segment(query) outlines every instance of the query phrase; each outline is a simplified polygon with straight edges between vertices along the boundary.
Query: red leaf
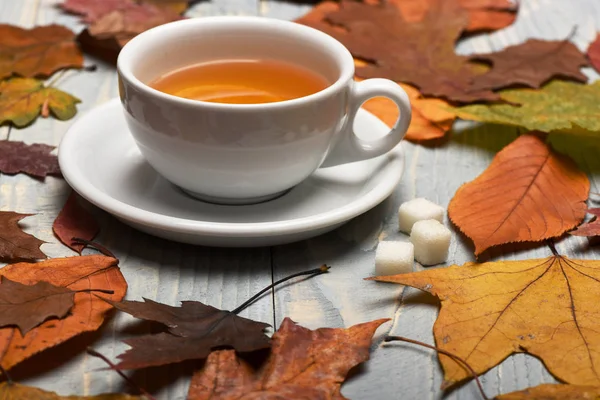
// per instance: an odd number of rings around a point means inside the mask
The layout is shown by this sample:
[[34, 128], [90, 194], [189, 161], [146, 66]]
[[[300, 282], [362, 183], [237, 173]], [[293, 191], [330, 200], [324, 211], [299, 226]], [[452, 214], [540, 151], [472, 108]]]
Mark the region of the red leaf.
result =
[[600, 236], [600, 219], [597, 218], [600, 217], [600, 208], [587, 209], [587, 213], [591, 214], [595, 216], [593, 220], [580, 226], [575, 230], [569, 233], [572, 235], [589, 237], [594, 236]]
[[81, 238], [90, 241], [96, 236], [100, 228], [94, 217], [84, 208], [79, 204], [77, 194], [72, 192], [66, 202], [53, 224], [53, 232], [61, 242], [78, 253], [82, 251], [85, 246], [81, 244], [74, 244], [72, 241], [73, 238]]
[[0, 172], [11, 175], [13, 174], [24, 173], [43, 180], [48, 175], [52, 175], [61, 176], [57, 156], [50, 153], [55, 147], [43, 144], [36, 144], [28, 145], [22, 142], [4, 140], [0, 142]]

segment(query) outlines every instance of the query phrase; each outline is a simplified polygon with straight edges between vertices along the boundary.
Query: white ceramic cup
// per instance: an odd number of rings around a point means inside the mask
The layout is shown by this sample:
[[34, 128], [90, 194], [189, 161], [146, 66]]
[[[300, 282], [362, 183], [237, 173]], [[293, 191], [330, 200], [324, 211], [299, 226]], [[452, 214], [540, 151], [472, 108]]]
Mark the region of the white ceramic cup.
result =
[[[137, 36], [125, 45], [118, 58], [119, 89], [127, 123], [143, 156], [156, 171], [189, 194], [205, 201], [228, 204], [249, 204], [268, 200], [280, 195], [301, 182], [318, 168], [373, 158], [388, 152], [401, 141], [410, 123], [411, 111], [408, 96], [400, 86], [389, 80], [375, 78], [355, 83], [353, 57], [342, 44], [325, 33], [293, 22], [257, 17], [231, 17], [227, 16], [183, 20], [156, 27]], [[260, 104], [225, 104], [190, 100], [163, 93], [148, 86], [149, 82], [164, 74], [182, 67], [203, 62], [229, 59], [275, 59], [307, 68], [324, 76], [331, 84], [323, 90], [308, 96], [280, 102]], [[361, 140], [353, 133], [353, 122], [360, 105], [370, 98], [380, 96], [390, 98], [400, 109], [400, 118], [388, 134], [382, 138], [370, 141]]]

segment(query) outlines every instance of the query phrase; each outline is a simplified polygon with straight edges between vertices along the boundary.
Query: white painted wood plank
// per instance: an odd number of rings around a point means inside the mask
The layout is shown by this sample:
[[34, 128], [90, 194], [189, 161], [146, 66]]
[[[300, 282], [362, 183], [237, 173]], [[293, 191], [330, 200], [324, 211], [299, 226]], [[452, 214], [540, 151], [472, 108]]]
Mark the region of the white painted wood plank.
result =
[[[152, 237], [129, 228], [102, 211], [94, 209], [103, 228], [98, 240], [114, 251], [121, 261], [121, 269], [129, 284], [128, 298], [139, 300], [144, 297], [176, 306], [182, 300], [198, 300], [217, 307], [232, 309], [271, 282], [270, 249], [221, 250], [180, 244]], [[22, 382], [64, 394], [93, 394], [109, 391], [118, 391], [125, 387], [121, 379], [113, 372], [100, 369], [106, 366], [101, 362], [82, 353], [89, 344], [113, 360], [128, 347], [119, 341], [126, 337], [133, 318], [119, 312], [98, 333], [78, 338], [22, 364], [15, 371]], [[44, 184], [26, 176], [1, 176], [0, 178], [0, 209], [39, 214], [26, 220], [27, 231], [48, 242], [41, 248], [52, 257], [74, 255], [53, 237], [51, 225], [70, 191], [63, 179], [48, 178]], [[117, 85], [114, 67], [88, 57], [87, 62], [99, 65], [96, 73], [69, 71], [56, 86], [82, 99], [78, 116], [117, 96]], [[0, 0], [0, 20], [25, 26], [44, 25], [56, 22], [70, 27], [76, 31], [82, 28], [76, 17], [66, 15], [55, 7], [59, 0]], [[133, 375], [145, 387], [155, 390], [159, 399], [184, 399], [187, 392], [189, 366], [183, 365], [137, 372]], [[10, 139], [57, 145], [65, 132], [74, 120], [62, 122], [51, 119], [40, 119], [26, 129], [11, 129]], [[273, 308], [270, 294], [266, 295], [240, 315], [273, 324]], [[247, 1], [242, 4], [238, 2], [203, 4], [202, 9], [208, 14], [236, 12], [245, 4], [247, 13], [258, 10], [258, 2]], [[43, 369], [42, 364], [53, 364], [53, 369]], [[149, 333], [149, 327], [145, 326], [141, 332]], [[8, 129], [4, 129], [0, 134], [6, 136]]]

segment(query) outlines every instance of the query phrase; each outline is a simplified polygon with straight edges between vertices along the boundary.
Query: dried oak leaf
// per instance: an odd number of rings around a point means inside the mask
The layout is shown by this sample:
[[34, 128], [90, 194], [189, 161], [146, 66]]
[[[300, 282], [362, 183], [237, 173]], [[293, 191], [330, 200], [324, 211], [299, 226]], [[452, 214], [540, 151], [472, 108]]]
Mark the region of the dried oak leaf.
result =
[[583, 134], [600, 133], [600, 80], [588, 85], [559, 81], [552, 81], [540, 89], [520, 89], [506, 90], [499, 92], [502, 99], [513, 104], [519, 104], [519, 106], [505, 104], [485, 105], [472, 105], [450, 109], [462, 119], [491, 123], [520, 126], [533, 130], [539, 130], [545, 132], [560, 130]]
[[600, 34], [599, 34], [594, 41], [595, 42], [592, 42], [588, 48], [587, 53], [590, 62], [594, 68], [598, 71], [600, 71]]
[[[438, 347], [464, 359], [477, 374], [481, 374], [498, 364], [513, 353], [526, 352], [541, 359], [550, 372], [561, 381], [578, 385], [600, 385], [600, 358], [596, 357], [600, 350], [600, 332], [597, 328], [600, 312], [597, 305], [600, 301], [600, 260], [574, 260], [561, 256], [553, 256], [546, 259], [490, 262], [479, 264], [475, 263], [391, 276], [382, 276], [368, 279], [411, 286], [431, 293], [441, 299], [441, 309], [433, 329], [435, 340]], [[445, 355], [438, 355], [444, 371], [445, 386], [473, 377], [468, 371]]]
[[572, 235], [579, 236], [584, 236], [588, 237], [593, 236], [600, 236], [600, 220], [597, 218], [600, 217], [600, 208], [587, 209], [587, 213], [594, 215], [596, 217], [592, 221], [581, 225], [575, 230], [569, 233]]
[[57, 25], [41, 26], [30, 29], [26, 29], [6, 24], [0, 24], [0, 36], [2, 40], [0, 44], [0, 79], [8, 77], [14, 74], [27, 77], [47, 77], [59, 69], [70, 68], [81, 68], [83, 64], [83, 56], [75, 41], [75, 34], [65, 27]]
[[46, 255], [38, 248], [45, 242], [33, 236], [22, 231], [18, 224], [19, 221], [34, 214], [23, 214], [5, 211], [0, 211], [0, 260], [6, 261], [25, 260], [34, 261], [34, 260], [46, 258]]
[[8, 326], [17, 326], [23, 336], [32, 329], [47, 320], [53, 318], [62, 318], [66, 316], [74, 305], [74, 298], [75, 292], [67, 288], [56, 286], [44, 281], [38, 282], [32, 285], [27, 285], [13, 281], [5, 277], [0, 277], [0, 328]]
[[476, 179], [461, 186], [449, 204], [448, 211], [449, 218], [467, 236], [472, 239], [475, 245], [475, 254], [478, 255], [490, 247], [507, 243], [527, 241], [539, 241], [561, 235], [576, 226], [584, 218], [590, 183], [585, 173], [579, 170], [574, 162], [566, 156], [555, 152], [539, 138], [533, 135], [527, 134], [519, 137], [496, 155], [488, 168]]
[[163, 333], [132, 338], [124, 341], [132, 347], [117, 357], [121, 360], [117, 366], [121, 369], [134, 369], [180, 362], [185, 360], [206, 358], [213, 348], [225, 346], [231, 347], [240, 352], [249, 352], [270, 347], [270, 340], [263, 332], [270, 325], [241, 317], [231, 312], [222, 310], [194, 301], [183, 301], [181, 307], [174, 307], [144, 299], [144, 302], [131, 301], [115, 302], [109, 302], [116, 308], [137, 318], [162, 323], [168, 327], [170, 333]]
[[102, 394], [94, 396], [61, 396], [54, 392], [47, 391], [33, 387], [23, 385], [16, 383], [1, 382], [0, 385], [0, 398], [4, 400], [143, 400], [147, 398], [143, 396], [133, 396], [126, 394]]
[[256, 370], [245, 361], [237, 357], [234, 350], [220, 350], [211, 353], [202, 369], [194, 373], [188, 394], [188, 400], [231, 400], [245, 398], [250, 392], [253, 398], [270, 399], [344, 399], [339, 389], [350, 369], [368, 359], [372, 338], [377, 328], [389, 319], [382, 319], [355, 325], [349, 328], [321, 328], [313, 331], [298, 325], [286, 317], [272, 339], [273, 343], [270, 355], [260, 369]]
[[369, 63], [356, 69], [356, 74], [363, 78], [382, 77], [416, 86], [422, 94], [440, 97], [459, 102], [469, 102], [483, 100], [493, 101], [500, 100], [499, 96], [490, 90], [471, 90], [471, 84], [474, 78], [482, 72], [481, 65], [473, 62], [466, 56], [457, 55], [454, 48], [456, 41], [468, 23], [467, 11], [461, 8], [454, 2], [435, 0], [422, 22], [406, 23], [397, 7], [389, 2], [375, 5], [347, 0], [341, 0], [339, 9], [328, 13], [326, 17], [328, 21], [346, 29], [332, 28], [324, 23], [311, 24], [311, 18], [302, 20], [306, 24], [325, 31], [342, 42], [356, 58], [367, 61]]
[[[23, 336], [16, 328], [6, 327], [0, 329], [0, 362], [4, 368], [8, 369], [39, 352], [64, 342], [81, 333], [96, 330], [102, 325], [105, 315], [112, 307], [98, 296], [118, 302], [125, 296], [127, 285], [118, 267], [118, 261], [114, 258], [96, 255], [52, 259], [36, 263], [22, 263], [12, 264], [0, 269], [0, 275], [14, 281], [27, 285], [32, 285], [41, 281], [45, 281], [55, 286], [64, 287], [76, 292], [74, 299], [75, 304], [66, 318], [46, 321]], [[88, 292], [84, 290], [113, 290], [114, 294], [97, 294]]]
[[0, 124], [7, 122], [12, 122], [15, 126], [20, 127], [26, 126], [32, 122], [39, 116], [48, 117], [50, 112], [56, 118], [60, 120], [67, 120], [73, 117], [77, 111], [75, 104], [81, 101], [67, 93], [52, 87], [45, 87], [42, 81], [28, 78], [13, 78], [5, 81], [0, 81]]
[[58, 157], [50, 153], [56, 148], [45, 144], [33, 144], [29, 145], [22, 142], [16, 141], [0, 140], [0, 173], [11, 175], [20, 173], [24, 173], [42, 180], [48, 175], [60, 176], [61, 174], [58, 162]]
[[54, 234], [58, 237], [61, 242], [76, 252], [81, 253], [85, 245], [73, 243], [72, 238], [80, 238], [90, 241], [99, 233], [100, 228], [95, 218], [84, 208], [79, 204], [77, 194], [72, 192], [54, 222], [52, 227]]
[[550, 41], [531, 39], [521, 44], [515, 45], [494, 53], [472, 55], [470, 59], [476, 61], [482, 61], [491, 64], [492, 68], [486, 73], [475, 77], [472, 87], [473, 90], [494, 89], [500, 89], [518, 84], [535, 88], [539, 88], [553, 78], [565, 78], [580, 82], [586, 82], [587, 78], [579, 69], [589, 64], [585, 56], [574, 44], [567, 40], [559, 41]]
[[588, 386], [556, 384], [542, 384], [534, 387], [501, 395], [494, 398], [496, 400], [595, 400], [600, 399], [600, 387], [596, 386]]
[[109, 0], [110, 8], [106, 3], [93, 0], [72, 0], [63, 4], [63, 8], [71, 12], [83, 15], [85, 20], [90, 23], [89, 27], [79, 34], [78, 41], [84, 51], [90, 53], [110, 62], [115, 62], [121, 49], [127, 42], [138, 34], [154, 27], [181, 19], [180, 15], [169, 8], [161, 7], [154, 4], [142, 2], [138, 3], [131, 0]]

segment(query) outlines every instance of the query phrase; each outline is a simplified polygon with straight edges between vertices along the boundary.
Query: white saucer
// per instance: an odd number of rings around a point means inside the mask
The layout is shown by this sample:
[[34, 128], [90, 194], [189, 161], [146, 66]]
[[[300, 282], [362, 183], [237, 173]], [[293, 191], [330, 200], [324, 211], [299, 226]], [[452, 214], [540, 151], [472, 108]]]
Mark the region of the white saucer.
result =
[[[153, 168], [145, 162], [126, 126], [119, 99], [115, 99], [83, 115], [66, 133], [59, 147], [59, 161], [63, 176], [75, 191], [92, 203], [114, 215], [128, 225], [150, 234], [176, 241], [202, 245], [232, 247], [267, 246], [302, 240], [327, 232], [374, 207], [390, 195], [400, 181], [405, 166], [401, 144], [386, 155], [370, 160], [317, 170], [312, 176], [280, 198], [260, 204], [241, 206], [227, 206], [205, 203], [192, 198], [157, 174]], [[376, 138], [384, 135], [390, 130], [385, 124], [368, 112], [361, 110], [355, 121], [355, 129], [361, 138]]]

